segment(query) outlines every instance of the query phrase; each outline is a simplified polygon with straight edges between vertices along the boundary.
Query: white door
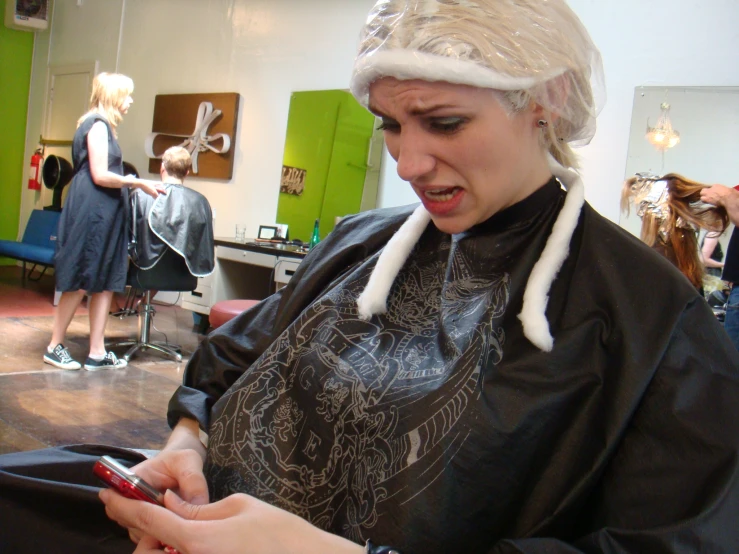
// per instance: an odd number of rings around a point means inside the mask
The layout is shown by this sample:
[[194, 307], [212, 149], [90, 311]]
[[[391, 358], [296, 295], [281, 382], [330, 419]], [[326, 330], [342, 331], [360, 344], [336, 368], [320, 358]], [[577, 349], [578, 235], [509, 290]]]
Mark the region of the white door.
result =
[[57, 140], [71, 141], [74, 135], [77, 119], [87, 111], [92, 84], [97, 64], [91, 63], [69, 66], [50, 66], [49, 83], [47, 96], [48, 102], [45, 116], [44, 139]]
[[[45, 146], [45, 155], [54, 155], [64, 158], [73, 164], [71, 144], [77, 125], [77, 120], [88, 110], [91, 91], [92, 82], [97, 70], [97, 62], [63, 66], [50, 66], [48, 79], [47, 100], [43, 129], [43, 139], [53, 141], [63, 141], [68, 144], [58, 145], [54, 144]], [[51, 204], [53, 192], [43, 187], [42, 195], [44, 205]], [[65, 197], [68, 188], [63, 191]]]

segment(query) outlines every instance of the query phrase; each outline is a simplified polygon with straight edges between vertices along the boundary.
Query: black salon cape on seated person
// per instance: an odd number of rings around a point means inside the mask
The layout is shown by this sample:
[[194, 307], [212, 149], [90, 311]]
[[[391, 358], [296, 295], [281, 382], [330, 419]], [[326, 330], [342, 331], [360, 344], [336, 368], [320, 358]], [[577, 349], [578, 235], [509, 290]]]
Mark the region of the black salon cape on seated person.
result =
[[131, 207], [134, 244], [129, 253], [134, 264], [143, 269], [150, 269], [160, 260], [168, 246], [183, 257], [191, 274], [200, 277], [208, 275], [213, 271], [215, 262], [211, 207], [207, 199], [201, 193], [179, 184], [163, 183], [166, 193], [155, 199], [138, 190], [131, 194]]
[[397, 278], [388, 299], [388, 313], [363, 322], [357, 318], [356, 299], [365, 286], [381, 249], [412, 211], [408, 208], [381, 210], [346, 219], [302, 264], [287, 288], [207, 337], [189, 364], [184, 383], [170, 402], [170, 426], [183, 416], [195, 418], [211, 433], [205, 471], [213, 500], [242, 491], [304, 517], [316, 525], [354, 540], [393, 545], [405, 554], [422, 553], [622, 551], [637, 552], [692, 552], [713, 546], [722, 552], [739, 551], [739, 356], [703, 299], [673, 266], [586, 205], [562, 269], [551, 290], [547, 316], [555, 341], [552, 353], [541, 352], [524, 337], [519, 320], [523, 291], [566, 194], [554, 179], [530, 197], [453, 238], [430, 224]]
[[[169, 408], [170, 425], [183, 416], [197, 418], [211, 433], [206, 470], [214, 500], [236, 491], [251, 493], [341, 535], [395, 546], [404, 553], [739, 552], [739, 459], [739, 361], [737, 352], [703, 300], [675, 267], [585, 205], [570, 246], [570, 253], [552, 287], [547, 316], [555, 341], [552, 353], [541, 352], [524, 337], [518, 317], [528, 276], [544, 245], [566, 193], [553, 180], [530, 197], [453, 238], [429, 225], [391, 289], [388, 314], [359, 321], [355, 305], [381, 250], [413, 208], [384, 209], [347, 218], [303, 261], [287, 288], [210, 334], [196, 351]], [[49, 482], [76, 479], [92, 485], [91, 462], [106, 449], [90, 447], [29, 453], [37, 464], [25, 466], [24, 453], [0, 456], [0, 510], [7, 525], [28, 528], [26, 545], [48, 545], [50, 529], [66, 534], [54, 552], [131, 552], [125, 532], [106, 519], [92, 488]]]

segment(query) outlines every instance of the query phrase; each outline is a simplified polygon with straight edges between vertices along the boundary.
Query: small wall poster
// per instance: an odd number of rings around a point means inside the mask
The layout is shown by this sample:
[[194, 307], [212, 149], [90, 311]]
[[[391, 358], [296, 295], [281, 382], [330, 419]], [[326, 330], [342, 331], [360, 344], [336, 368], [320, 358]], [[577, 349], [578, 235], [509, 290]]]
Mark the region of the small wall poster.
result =
[[304, 169], [297, 168], [283, 165], [280, 192], [283, 193], [297, 195], [302, 195], [304, 190], [307, 171]]

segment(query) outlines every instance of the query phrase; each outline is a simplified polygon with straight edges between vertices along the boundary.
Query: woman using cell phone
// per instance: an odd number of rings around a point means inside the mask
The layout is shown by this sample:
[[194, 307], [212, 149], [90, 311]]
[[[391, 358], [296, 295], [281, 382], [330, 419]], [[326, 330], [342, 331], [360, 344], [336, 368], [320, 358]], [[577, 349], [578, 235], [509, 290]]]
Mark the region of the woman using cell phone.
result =
[[[164, 507], [123, 497], [111, 489], [99, 492], [109, 516], [129, 531], [137, 554], [155, 554], [169, 544], [184, 554], [515, 554], [739, 552], [739, 355], [695, 288], [668, 262], [587, 205], [571, 144], [587, 143], [593, 135], [603, 85], [600, 56], [586, 30], [564, 0], [379, 0], [367, 17], [351, 81], [353, 95], [379, 117], [388, 151], [422, 204], [369, 211], [345, 219], [305, 257], [290, 284], [203, 339], [167, 409], [172, 435], [160, 453], [132, 470], [164, 495]], [[0, 456], [0, 509], [10, 523], [9, 542], [17, 526], [43, 528], [31, 514], [19, 513], [19, 487], [36, 490], [40, 484], [19, 475], [44, 475], [32, 461], [63, 453], [39, 451], [7, 470], [21, 456]], [[91, 474], [91, 457], [69, 456], [74, 469]], [[82, 541], [98, 529], [73, 521]], [[131, 552], [133, 545], [119, 542], [105, 552]]]

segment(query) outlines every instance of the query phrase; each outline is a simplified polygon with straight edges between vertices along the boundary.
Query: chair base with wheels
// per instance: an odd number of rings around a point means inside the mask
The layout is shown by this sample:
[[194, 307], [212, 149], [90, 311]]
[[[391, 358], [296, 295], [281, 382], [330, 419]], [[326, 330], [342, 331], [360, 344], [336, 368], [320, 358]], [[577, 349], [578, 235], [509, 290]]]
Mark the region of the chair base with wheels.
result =
[[182, 362], [181, 348], [177, 345], [171, 345], [167, 343], [150, 341], [150, 331], [152, 321], [156, 311], [154, 307], [151, 303], [151, 291], [147, 290], [144, 294], [144, 301], [139, 305], [138, 312], [139, 321], [138, 322], [139, 334], [136, 340], [126, 341], [115, 344], [116, 347], [131, 346], [122, 357], [128, 362], [133, 355], [139, 350], [151, 349], [166, 355], [178, 362]]
[[152, 321], [156, 311], [151, 302], [152, 291], [169, 291], [178, 292], [194, 290], [197, 286], [197, 277], [190, 274], [184, 259], [168, 247], [159, 261], [151, 269], [142, 269], [131, 264], [128, 275], [127, 282], [131, 287], [144, 291], [144, 299], [138, 306], [138, 338], [118, 343], [112, 346], [117, 347], [130, 346], [122, 358], [129, 362], [131, 357], [140, 350], [150, 349], [166, 355], [178, 362], [182, 361], [181, 347], [175, 345], [151, 341], [151, 331]]

